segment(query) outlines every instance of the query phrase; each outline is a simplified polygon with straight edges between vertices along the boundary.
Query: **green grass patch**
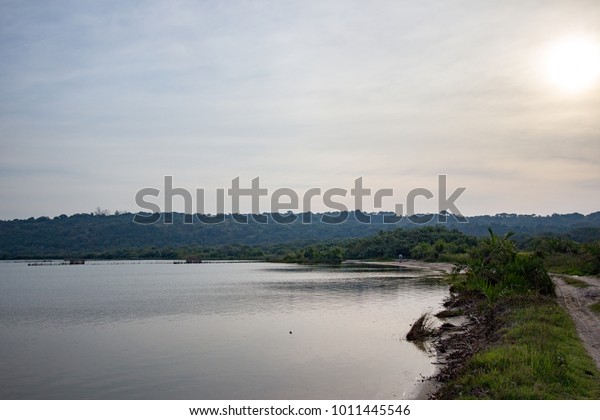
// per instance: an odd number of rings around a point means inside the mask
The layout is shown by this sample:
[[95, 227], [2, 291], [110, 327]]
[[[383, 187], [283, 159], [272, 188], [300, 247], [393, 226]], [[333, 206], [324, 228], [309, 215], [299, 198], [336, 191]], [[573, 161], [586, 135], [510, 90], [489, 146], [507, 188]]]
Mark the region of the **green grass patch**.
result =
[[584, 281], [581, 280], [568, 277], [561, 277], [562, 280], [567, 284], [574, 287], [582, 288], [589, 287], [590, 285]]
[[591, 310], [597, 313], [600, 313], [600, 302], [597, 302], [589, 306]]
[[464, 370], [459, 377], [446, 385], [451, 398], [468, 399], [600, 399], [600, 375], [593, 361], [587, 354], [577, 335], [574, 324], [569, 316], [557, 303], [554, 298], [530, 297], [515, 298], [511, 300], [499, 302], [505, 309], [497, 319], [501, 325], [499, 336], [487, 349], [478, 353], [467, 362]]
[[443, 254], [439, 256], [439, 261], [444, 262], [446, 262], [458, 264], [466, 264], [470, 261], [470, 257], [468, 253], [456, 253], [454, 254]]
[[594, 265], [590, 262], [590, 258], [586, 255], [570, 253], [553, 253], [545, 256], [545, 265], [548, 270], [552, 272], [562, 274], [579, 275], [594, 274]]

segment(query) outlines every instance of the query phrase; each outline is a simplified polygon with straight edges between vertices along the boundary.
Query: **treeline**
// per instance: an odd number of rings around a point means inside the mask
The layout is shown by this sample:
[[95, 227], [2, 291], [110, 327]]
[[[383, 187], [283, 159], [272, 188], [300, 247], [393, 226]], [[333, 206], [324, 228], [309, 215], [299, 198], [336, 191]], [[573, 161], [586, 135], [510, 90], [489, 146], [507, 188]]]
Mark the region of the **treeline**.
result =
[[450, 230], [444, 227], [435, 227], [427, 226], [416, 229], [405, 229], [401, 228], [391, 231], [380, 231], [375, 235], [363, 238], [313, 245], [287, 252], [281, 261], [287, 262], [308, 263], [339, 263], [344, 260], [353, 259], [360, 259], [383, 260], [396, 259], [400, 254], [405, 258], [413, 258], [433, 261], [438, 260], [453, 260], [460, 259], [469, 249], [477, 244], [477, 238], [464, 234], [456, 230]]
[[387, 232], [381, 231], [376, 235], [347, 242], [345, 252], [345, 256], [350, 259], [397, 258], [399, 253], [408, 258], [427, 260], [453, 259], [465, 254], [470, 248], [476, 245], [477, 239], [473, 236], [465, 234], [455, 229], [448, 229], [440, 226], [434, 227], [427, 226], [419, 229], [399, 229]]
[[[355, 212], [337, 214], [299, 214], [293, 223], [286, 224], [276, 223], [271, 214], [262, 215], [268, 223], [258, 223], [251, 218], [246, 225], [233, 220], [241, 215], [225, 215], [223, 224], [204, 224], [194, 219], [192, 224], [184, 224], [184, 214], [175, 213], [172, 224], [164, 224], [164, 213], [156, 224], [144, 225], [133, 223], [133, 214], [127, 213], [108, 215], [105, 211], [92, 214], [61, 215], [53, 218], [43, 217], [24, 220], [0, 221], [0, 259], [84, 257], [97, 256], [119, 258], [178, 258], [183, 253], [194, 252], [214, 258], [233, 258], [245, 255], [271, 254], [270, 246], [289, 248], [284, 253], [295, 251], [311, 244], [366, 238], [383, 232], [390, 233], [401, 227], [404, 231], [419, 230], [424, 226], [433, 227], [446, 226], [449, 231], [456, 230], [468, 236], [484, 237], [489, 227], [499, 235], [514, 231], [514, 239], [520, 244], [535, 236], [554, 236], [582, 243], [600, 239], [600, 212], [585, 215], [575, 214], [544, 216], [507, 214], [469, 217], [468, 223], [459, 223], [451, 214], [443, 224], [438, 222], [445, 219], [444, 215], [421, 215], [411, 220], [405, 217], [393, 224], [384, 223], [384, 218], [390, 218], [390, 213], [371, 214], [371, 224], [360, 223]], [[352, 257], [362, 255], [366, 258], [377, 258], [376, 254], [390, 257], [397, 251], [407, 255], [411, 253], [420, 258], [437, 258], [438, 254], [460, 253], [460, 250], [442, 249], [443, 244], [423, 240], [421, 248], [413, 249], [399, 243], [385, 251], [369, 239], [361, 250], [347, 246], [343, 249]], [[341, 217], [345, 222], [338, 224], [324, 223], [323, 218]], [[394, 237], [388, 237], [392, 241], [401, 241]]]
[[[115, 246], [98, 252], [72, 251], [45, 252], [42, 256], [34, 255], [29, 258], [64, 259], [76, 258], [93, 259], [163, 259], [184, 260], [188, 259], [211, 260], [259, 260], [279, 262], [318, 264], [338, 264], [345, 260], [386, 260], [397, 259], [400, 254], [404, 257], [428, 261], [443, 261], [469, 265], [478, 257], [478, 251], [491, 237], [480, 238], [440, 226], [426, 226], [412, 229], [400, 228], [389, 231], [381, 230], [372, 235], [360, 238], [323, 241], [296, 241], [277, 244], [249, 245], [245, 244], [158, 246], [137, 247]], [[582, 243], [569, 238], [551, 235], [532, 237], [516, 242], [512, 233], [510, 244], [514, 244], [514, 250], [525, 256], [535, 254], [551, 271], [573, 274], [600, 274], [600, 240]]]
[[596, 275], [600, 274], [600, 240], [596, 240], [591, 242], [580, 243], [571, 239], [562, 237], [546, 236], [531, 238], [522, 244], [522, 248], [528, 251], [540, 254], [544, 257], [546, 267], [553, 272], [568, 274], [580, 275], [591, 274]]
[[198, 245], [133, 248], [118, 248], [107, 251], [99, 252], [45, 255], [49, 259], [79, 258], [92, 259], [173, 259], [177, 260], [194, 259], [208, 260], [215, 259], [245, 259], [303, 263], [319, 263], [338, 264], [347, 259], [373, 259], [384, 260], [397, 258], [400, 253], [406, 258], [413, 258], [429, 260], [455, 260], [478, 242], [476, 238], [444, 227], [424, 227], [416, 229], [407, 229], [399, 228], [393, 231], [381, 231], [374, 235], [364, 238], [339, 240], [313, 243], [304, 241], [299, 241], [282, 244], [252, 246], [241, 244], [230, 244], [218, 246], [196, 246]]

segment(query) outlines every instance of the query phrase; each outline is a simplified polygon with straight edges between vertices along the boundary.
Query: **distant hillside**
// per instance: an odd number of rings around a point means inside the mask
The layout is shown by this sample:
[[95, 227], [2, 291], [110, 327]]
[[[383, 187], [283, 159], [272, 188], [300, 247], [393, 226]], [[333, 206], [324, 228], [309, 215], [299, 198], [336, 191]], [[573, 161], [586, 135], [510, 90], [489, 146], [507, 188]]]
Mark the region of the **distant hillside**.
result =
[[[0, 221], [0, 259], [21, 258], [45, 258], [97, 254], [116, 250], [194, 246], [212, 247], [233, 244], [260, 246], [288, 243], [310, 243], [341, 239], [366, 237], [382, 230], [386, 231], [400, 227], [409, 228], [421, 227], [425, 224], [416, 224], [405, 218], [394, 224], [383, 224], [383, 217], [387, 214], [379, 213], [373, 216], [370, 224], [359, 223], [354, 212], [350, 212], [346, 221], [340, 224], [328, 224], [321, 221], [322, 217], [332, 217], [332, 214], [313, 214], [311, 224], [303, 224], [300, 218], [292, 224], [276, 224], [270, 215], [266, 215], [269, 223], [261, 224], [251, 220], [248, 224], [237, 223], [231, 215], [226, 215], [223, 223], [210, 225], [196, 221], [192, 224], [183, 224], [184, 214], [175, 213], [172, 225], [163, 223], [164, 214], [159, 222], [147, 225], [133, 223], [133, 214], [127, 213], [116, 215], [77, 214], [70, 216], [62, 215], [51, 219], [46, 217], [7, 221]], [[582, 242], [600, 239], [600, 211], [589, 215], [573, 214], [545, 216], [506, 214], [470, 217], [467, 223], [459, 223], [450, 215], [446, 224], [439, 224], [475, 236], [485, 236], [489, 227], [499, 234], [513, 231], [517, 240], [533, 236], [552, 235], [564, 236]], [[420, 220], [435, 219], [425, 225], [437, 225], [437, 215], [422, 215]]]

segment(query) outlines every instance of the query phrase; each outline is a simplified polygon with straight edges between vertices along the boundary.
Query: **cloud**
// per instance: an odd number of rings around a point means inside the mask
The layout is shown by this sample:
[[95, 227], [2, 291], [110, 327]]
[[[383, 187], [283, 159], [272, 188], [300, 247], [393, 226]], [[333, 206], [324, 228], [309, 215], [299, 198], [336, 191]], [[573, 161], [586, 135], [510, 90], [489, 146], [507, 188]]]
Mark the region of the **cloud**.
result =
[[[118, 2], [2, 2], [0, 10], [0, 110], [0, 166], [4, 169], [0, 218], [69, 213], [95, 207], [130, 208], [134, 193], [141, 187], [161, 184], [163, 175], [172, 174], [185, 185], [208, 188], [227, 185], [234, 176], [259, 177], [299, 189], [322, 185], [348, 184], [361, 175], [378, 183], [373, 188], [434, 183], [437, 173], [446, 173], [469, 188], [465, 196], [475, 214], [522, 208], [541, 213], [598, 208], [593, 183], [600, 175], [592, 160], [599, 154], [600, 88], [570, 99], [544, 84], [539, 71], [539, 51], [556, 36], [576, 29], [600, 38], [600, 5], [595, 1], [445, 2], [431, 0], [423, 2], [379, 1], [368, 5], [363, 2], [145, 2], [137, 4]], [[524, 189], [529, 185], [569, 192], [569, 202], [560, 206]], [[88, 195], [72, 194], [75, 179], [85, 181]], [[16, 190], [47, 198], [41, 202], [23, 198]], [[486, 199], [492, 184], [503, 202]], [[46, 192], [50, 179], [57, 198], [53, 200]], [[121, 192], [112, 195], [110, 185]]]

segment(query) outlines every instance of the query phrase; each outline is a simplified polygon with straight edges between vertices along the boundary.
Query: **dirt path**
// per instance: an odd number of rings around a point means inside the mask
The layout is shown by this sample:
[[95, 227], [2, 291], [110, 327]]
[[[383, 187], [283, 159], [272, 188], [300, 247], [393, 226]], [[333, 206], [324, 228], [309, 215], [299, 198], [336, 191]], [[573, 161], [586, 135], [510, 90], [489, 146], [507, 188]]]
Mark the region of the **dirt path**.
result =
[[589, 307], [590, 304], [600, 301], [600, 278], [595, 277], [556, 275], [551, 275], [556, 287], [556, 293], [561, 304], [568, 312], [574, 320], [579, 336], [583, 342], [587, 351], [594, 360], [599, 370], [600, 368], [600, 315], [593, 312]]

